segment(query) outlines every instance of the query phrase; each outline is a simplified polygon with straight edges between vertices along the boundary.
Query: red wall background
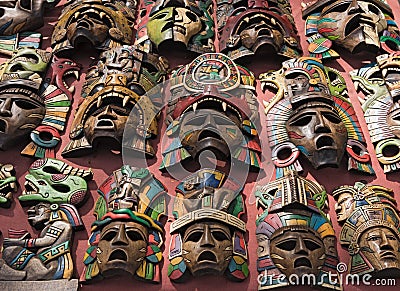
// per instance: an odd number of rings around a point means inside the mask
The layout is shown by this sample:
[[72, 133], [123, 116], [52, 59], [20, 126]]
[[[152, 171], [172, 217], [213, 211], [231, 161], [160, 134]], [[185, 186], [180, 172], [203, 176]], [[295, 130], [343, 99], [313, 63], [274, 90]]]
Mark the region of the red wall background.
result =
[[[168, 261], [169, 230], [170, 220], [166, 225], [164, 260], [162, 264], [162, 284], [154, 285], [137, 281], [129, 277], [117, 277], [101, 281], [91, 285], [81, 285], [82, 290], [198, 290], [257, 290], [257, 284], [256, 255], [257, 245], [255, 234], [255, 224], [256, 210], [252, 193], [257, 175], [252, 175], [245, 187], [244, 192], [246, 197], [249, 262], [250, 275], [244, 282], [238, 283], [231, 282], [222, 277], [201, 277], [182, 284], [172, 284], [167, 275]], [[348, 173], [344, 160], [341, 167], [337, 169], [324, 169], [316, 171], [305, 167], [305, 171], [303, 175], [310, 179], [314, 179], [326, 187], [328, 193], [338, 186], [346, 184], [352, 184], [359, 180], [365, 180], [370, 183], [382, 185], [395, 190], [395, 198], [400, 203], [400, 189], [399, 185], [400, 173], [384, 174], [374, 153], [374, 149], [370, 141], [362, 110], [348, 72], [365, 64], [365, 60], [373, 60], [374, 56], [367, 53], [354, 56], [339, 50], [342, 58], [325, 64], [339, 70], [346, 80], [350, 97], [364, 131], [368, 144], [368, 149], [371, 154], [375, 176], [366, 176], [354, 173]], [[121, 154], [109, 151], [106, 144], [93, 154], [79, 158], [73, 158], [66, 160], [69, 164], [82, 167], [92, 168], [94, 175], [94, 180], [89, 183], [90, 198], [79, 210], [86, 227], [85, 231], [76, 232], [73, 244], [73, 254], [75, 265], [75, 278], [79, 278], [83, 270], [83, 256], [86, 249], [90, 226], [94, 220], [92, 209], [98, 196], [97, 187], [115, 170], [123, 165]], [[14, 194], [14, 201], [10, 209], [0, 209], [0, 229], [4, 235], [0, 238], [0, 244], [7, 233], [9, 228], [29, 230], [34, 236], [39, 233], [31, 228], [26, 218], [25, 209], [21, 207], [17, 199], [23, 190], [19, 187], [18, 192]], [[14, 165], [20, 186], [24, 184], [24, 177], [33, 159], [24, 157], [19, 154], [26, 144], [22, 144], [10, 151], [0, 153], [0, 163], [10, 163]], [[80, 99], [80, 90], [88, 67], [92, 60], [98, 54], [88, 49], [75, 54], [73, 59], [84, 65], [80, 81], [74, 84], [76, 88], [73, 106], [68, 123], [70, 126], [76, 108]], [[63, 0], [59, 5], [50, 11], [46, 11], [45, 26], [39, 30], [44, 36], [41, 48], [49, 48], [53, 28], [62, 9]], [[160, 143], [156, 143], [157, 158], [149, 161], [149, 167], [153, 174], [165, 184], [169, 193], [173, 195], [177, 181], [157, 170], [161, 162], [161, 156]], [[263, 170], [260, 174], [258, 183], [264, 184], [271, 180], [273, 166], [269, 160], [270, 154], [267, 142], [265, 128], [261, 133], [263, 151]], [[301, 0], [290, 0], [292, 8], [304, 53], [307, 56], [307, 43], [304, 34], [304, 22], [301, 17]], [[257, 58], [248, 66], [257, 76], [262, 72], [272, 69], [280, 69], [281, 63], [272, 57], [267, 59]], [[395, 15], [395, 20], [400, 24], [400, 6], [397, 0], [387, 0]], [[335, 218], [333, 197], [329, 197], [330, 211], [334, 227], [338, 236], [340, 229]], [[356, 290], [374, 290], [377, 286], [343, 286], [345, 291]], [[66, 132], [62, 137], [62, 144], [57, 150], [57, 158], [62, 159], [60, 153], [68, 141], [69, 125]], [[347, 252], [338, 245], [340, 261], [346, 263], [350, 260]], [[165, 124], [160, 120], [160, 138], [155, 142], [161, 142], [165, 129]], [[171, 67], [192, 61], [181, 62], [173, 57], [170, 61]], [[260, 113], [261, 125], [265, 124], [265, 115], [260, 104]], [[285, 290], [312, 290], [308, 287], [290, 287]], [[377, 287], [382, 290], [399, 290], [399, 287]], [[258, 97], [261, 103], [263, 96], [258, 82]], [[400, 279], [396, 283], [400, 287]], [[165, 116], [164, 111], [161, 120]]]

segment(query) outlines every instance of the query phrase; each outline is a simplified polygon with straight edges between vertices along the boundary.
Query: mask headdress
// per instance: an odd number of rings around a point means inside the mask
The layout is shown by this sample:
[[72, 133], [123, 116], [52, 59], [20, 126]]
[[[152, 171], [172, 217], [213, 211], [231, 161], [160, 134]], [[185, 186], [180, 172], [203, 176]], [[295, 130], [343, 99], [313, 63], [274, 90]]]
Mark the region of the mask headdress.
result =
[[168, 276], [174, 281], [184, 281], [189, 275], [198, 276], [207, 274], [220, 275], [225, 274], [230, 280], [241, 281], [247, 277], [249, 272], [247, 264], [247, 250], [244, 235], [246, 231], [245, 223], [242, 219], [244, 212], [244, 203], [241, 188], [238, 183], [221, 172], [210, 169], [202, 169], [185, 179], [177, 186], [173, 214], [175, 219], [170, 228], [171, 238], [169, 250], [169, 256], [170, 264], [168, 270]]
[[[160, 263], [162, 259], [162, 252], [164, 229], [160, 220], [166, 215], [168, 201], [165, 187], [146, 169], [132, 167], [124, 165], [121, 169], [117, 170], [99, 187], [98, 191], [101, 196], [96, 203], [94, 211], [96, 219], [92, 226], [92, 232], [88, 242], [89, 246], [84, 257], [85, 269], [81, 280], [88, 281], [100, 277], [107, 277], [120, 274], [128, 273], [144, 280], [156, 283], [160, 281]], [[122, 245], [121, 240], [125, 241]]]
[[[340, 282], [330, 282], [328, 278], [329, 273], [338, 275], [336, 269], [338, 258], [335, 246], [336, 241], [333, 227], [329, 218], [325, 213], [327, 205], [327, 195], [325, 189], [317, 183], [303, 178], [293, 171], [287, 171], [285, 176], [267, 184], [258, 186], [255, 193], [257, 207], [260, 211], [256, 221], [257, 228], [256, 233], [259, 246], [257, 265], [259, 273], [263, 275], [260, 279], [259, 290], [263, 290], [295, 284], [299, 285], [304, 284], [314, 285], [318, 284], [330, 289], [341, 290]], [[292, 274], [297, 274], [298, 283], [288, 279]], [[303, 276], [314, 279], [307, 282]], [[285, 279], [282, 280], [282, 273]]]
[[229, 58], [222, 54], [205, 54], [200, 56], [187, 66], [178, 67], [173, 73], [171, 79], [171, 95], [167, 110], [167, 132], [168, 140], [163, 146], [163, 162], [160, 168], [163, 170], [190, 159], [197, 161], [199, 155], [203, 150], [208, 149], [214, 152], [218, 159], [226, 159], [230, 157], [234, 160], [245, 163], [250, 166], [252, 170], [258, 170], [260, 166], [260, 155], [261, 151], [256, 126], [258, 119], [258, 104], [255, 94], [255, 86], [253, 74], [243, 67], [237, 65]]
[[393, 12], [385, 0], [367, 0], [363, 1], [349, 0], [319, 0], [303, 4], [303, 16], [306, 20], [306, 34], [309, 45], [308, 49], [311, 57], [322, 59], [336, 58], [340, 55], [332, 48], [334, 44], [344, 48], [352, 53], [356, 53], [364, 51], [377, 52], [380, 50], [389, 53], [400, 50], [400, 42], [399, 29], [393, 19]]
[[301, 153], [306, 156], [314, 167], [333, 166], [337, 168], [346, 150], [349, 159], [348, 168], [371, 174], [374, 173], [361, 129], [354, 110], [347, 96], [346, 84], [339, 72], [331, 68], [323, 66], [319, 60], [313, 58], [303, 57], [302, 58], [289, 60], [283, 63], [283, 67], [279, 70], [261, 74], [260, 78], [264, 92], [268, 89], [277, 93], [270, 101], [264, 101], [265, 111], [267, 118], [267, 129], [270, 146], [272, 150], [272, 159], [277, 169], [277, 177], [282, 176], [287, 169], [302, 171], [301, 165], [297, 160]]

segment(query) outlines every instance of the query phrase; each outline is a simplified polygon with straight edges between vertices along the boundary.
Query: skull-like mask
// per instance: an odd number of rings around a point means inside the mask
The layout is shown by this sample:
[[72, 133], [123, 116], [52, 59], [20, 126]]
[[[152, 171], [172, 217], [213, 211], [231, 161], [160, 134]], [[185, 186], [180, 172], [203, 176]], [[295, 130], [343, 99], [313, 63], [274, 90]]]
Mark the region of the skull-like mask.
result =
[[131, 28], [134, 20], [134, 14], [130, 9], [135, 7], [124, 7], [125, 3], [119, 0], [115, 4], [110, 1], [96, 0], [82, 0], [67, 6], [64, 10], [54, 30], [52, 37], [52, 46], [55, 52], [68, 49], [75, 48], [80, 44], [87, 42], [97, 49], [104, 50], [108, 48], [116, 47], [115, 43], [124, 44], [129, 44], [132, 37], [132, 32]]
[[[50, 2], [52, 1], [40, 0], [8, 0], [0, 2], [0, 35], [11, 35], [20, 32], [28, 30], [32, 31], [42, 26], [44, 22], [43, 19], [43, 14], [45, 2]], [[58, 0], [54, 2], [56, 3], [60, 1]]]
[[78, 205], [83, 202], [86, 196], [87, 188], [87, 184], [86, 180], [90, 180], [92, 176], [92, 172], [89, 170], [83, 170], [78, 168], [74, 168], [63, 162], [55, 159], [46, 159], [38, 160], [33, 163], [29, 170], [29, 174], [26, 175], [25, 189], [19, 199], [21, 203], [28, 204], [39, 201], [47, 201], [53, 203], [68, 203], [74, 205]]
[[325, 261], [325, 248], [322, 240], [318, 233], [308, 227], [295, 226], [291, 227], [283, 227], [274, 233], [271, 238], [270, 247], [271, 257], [274, 264], [288, 277], [292, 274], [295, 274], [300, 277], [305, 274], [310, 274], [317, 275], [319, 272]]
[[163, 42], [168, 40], [183, 43], [186, 47], [192, 37], [200, 32], [202, 28], [200, 17], [190, 10], [186, 8], [178, 7], [168, 7], [159, 11], [151, 16], [147, 25], [149, 38], [158, 47]]
[[145, 226], [135, 222], [130, 221], [126, 222], [122, 221], [114, 221], [104, 227], [100, 235], [97, 252], [97, 259], [100, 272], [105, 276], [110, 276], [119, 273], [128, 272], [133, 276], [140, 265], [145, 258], [147, 249], [147, 245], [148, 231]]
[[0, 148], [6, 149], [25, 138], [34, 129], [39, 125], [43, 118], [45, 113], [45, 105], [43, 100], [38, 94], [39, 87], [42, 82], [42, 78], [49, 62], [50, 54], [38, 49], [25, 48], [21, 48], [15, 51], [11, 59], [1, 66], [0, 97]]
[[232, 257], [233, 253], [232, 235], [229, 227], [223, 224], [215, 222], [205, 222], [203, 223], [195, 223], [187, 228], [183, 236], [183, 257], [190, 272], [195, 276], [199, 276], [208, 274], [215, 275], [223, 275], [228, 266], [229, 262]]

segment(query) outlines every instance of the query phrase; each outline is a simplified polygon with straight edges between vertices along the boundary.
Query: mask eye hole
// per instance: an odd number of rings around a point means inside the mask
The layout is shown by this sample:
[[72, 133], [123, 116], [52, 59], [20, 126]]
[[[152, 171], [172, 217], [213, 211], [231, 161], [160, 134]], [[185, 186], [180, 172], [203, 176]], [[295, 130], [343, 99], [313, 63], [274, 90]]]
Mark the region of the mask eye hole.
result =
[[328, 112], [323, 112], [322, 115], [328, 120], [333, 123], [338, 124], [342, 121], [341, 120], [339, 117], [332, 113]]
[[197, 242], [201, 239], [202, 235], [202, 232], [198, 231], [192, 233], [188, 236], [187, 241]]
[[226, 234], [221, 231], [213, 231], [212, 234], [214, 238], [218, 241], [222, 241], [227, 240], [229, 239]]
[[288, 240], [277, 244], [277, 248], [287, 251], [291, 251], [295, 249], [296, 245], [296, 240]]
[[40, 107], [35, 104], [26, 100], [20, 99], [19, 99], [14, 102], [18, 107], [23, 109], [26, 110], [30, 110], [38, 108], [38, 107]]
[[130, 230], [128, 232], [127, 230], [127, 235], [131, 241], [143, 241], [144, 239], [140, 233], [136, 231]]
[[43, 169], [44, 172], [51, 174], [61, 174], [61, 172], [57, 169], [53, 167], [49, 166], [45, 166]]
[[196, 22], [197, 20], [197, 18], [195, 14], [189, 11], [186, 11], [186, 15], [192, 22]]
[[312, 251], [316, 250], [320, 248], [321, 248], [321, 246], [315, 242], [310, 240], [304, 240], [305, 245], [307, 248], [308, 249]]
[[20, 0], [20, 4], [21, 8], [25, 8], [23, 9], [31, 11], [32, 9], [32, 4], [31, 0]]
[[70, 187], [68, 185], [58, 184], [54, 184], [53, 183], [52, 188], [55, 190], [59, 192], [66, 193], [68, 193], [70, 191]]
[[291, 123], [289, 124], [292, 126], [304, 126], [308, 125], [311, 121], [312, 119], [312, 115], [305, 115], [301, 116]]
[[372, 14], [379, 15], [381, 14], [381, 12], [375, 5], [369, 4], [368, 7], [368, 9]]
[[101, 239], [107, 241], [111, 241], [117, 234], [118, 233], [114, 231], [110, 231], [106, 233], [106, 235], [105, 233]]

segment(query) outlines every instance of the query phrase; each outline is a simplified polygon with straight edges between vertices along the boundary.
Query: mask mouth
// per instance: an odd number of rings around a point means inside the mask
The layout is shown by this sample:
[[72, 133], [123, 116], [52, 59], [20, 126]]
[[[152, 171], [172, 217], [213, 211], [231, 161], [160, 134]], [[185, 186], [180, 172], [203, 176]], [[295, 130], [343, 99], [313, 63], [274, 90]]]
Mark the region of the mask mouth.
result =
[[220, 140], [222, 140], [219, 134], [216, 132], [212, 130], [206, 129], [201, 132], [198, 138], [198, 141], [204, 140], [205, 139], [212, 138]]
[[215, 254], [213, 252], [209, 251], [203, 251], [198, 258], [197, 261], [199, 263], [207, 262], [208, 263], [217, 263], [217, 259]]
[[161, 32], [168, 31], [166, 30], [173, 29], [174, 25], [175, 27], [174, 22], [171, 21], [166, 24], [164, 26], [161, 30]]
[[382, 259], [391, 260], [397, 260], [397, 258], [394, 252], [392, 251], [384, 251], [380, 254], [380, 258]]
[[310, 260], [305, 257], [301, 257], [301, 258], [296, 259], [294, 263], [294, 268], [305, 267], [312, 268], [312, 264], [311, 264]]
[[328, 148], [335, 148], [336, 146], [334, 140], [329, 136], [324, 135], [324, 136], [319, 137], [316, 142], [316, 149], [318, 150]]
[[109, 262], [112, 261], [116, 260], [121, 261], [127, 261], [127, 255], [124, 251], [120, 250], [114, 250], [110, 255], [108, 260]]
[[113, 130], [114, 130], [114, 121], [109, 118], [102, 118], [100, 117], [97, 121], [95, 127], [95, 129], [108, 130], [106, 129]]
[[6, 133], [7, 129], [7, 123], [4, 121], [6, 120], [0, 119], [0, 133]]
[[24, 185], [25, 189], [22, 194], [23, 195], [30, 195], [38, 193], [38, 188], [32, 181], [28, 180], [26, 180]]

